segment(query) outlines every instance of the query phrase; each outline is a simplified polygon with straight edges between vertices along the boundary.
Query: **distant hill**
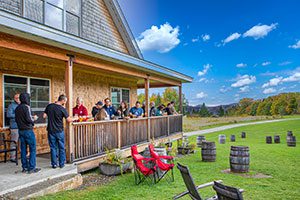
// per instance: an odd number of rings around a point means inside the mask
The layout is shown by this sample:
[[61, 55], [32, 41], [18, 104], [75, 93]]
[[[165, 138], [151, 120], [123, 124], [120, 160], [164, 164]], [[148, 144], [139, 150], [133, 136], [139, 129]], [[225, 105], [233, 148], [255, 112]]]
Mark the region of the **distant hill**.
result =
[[[227, 111], [229, 109], [238, 105], [238, 103], [233, 103], [231, 104], [215, 106], [206, 106], [209, 112], [213, 115], [217, 115], [219, 111], [221, 106], [222, 106], [225, 111]], [[202, 105], [202, 104], [194, 106], [189, 106], [188, 104], [187, 108], [187, 113], [198, 113]]]
[[[300, 92], [290, 92], [288, 93], [282, 93], [262, 99], [245, 98], [241, 99], [238, 103], [228, 104], [229, 105], [210, 106], [206, 106], [208, 112], [214, 115], [218, 115], [221, 106], [222, 106], [227, 116], [236, 116], [247, 115], [251, 116], [262, 115], [285, 115], [300, 114]], [[200, 115], [199, 111], [201, 108], [202, 104], [195, 106], [187, 106], [187, 113], [195, 115]]]

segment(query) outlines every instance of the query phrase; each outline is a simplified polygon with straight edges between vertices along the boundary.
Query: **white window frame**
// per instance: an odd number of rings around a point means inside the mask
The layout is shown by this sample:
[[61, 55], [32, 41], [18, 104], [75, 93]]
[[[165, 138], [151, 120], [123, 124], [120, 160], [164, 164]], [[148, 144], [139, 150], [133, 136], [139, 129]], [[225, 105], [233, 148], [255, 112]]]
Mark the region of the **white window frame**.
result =
[[131, 89], [129, 88], [119, 87], [111, 86], [110, 89], [110, 99], [112, 99], [112, 89], [120, 89], [120, 100], [119, 104], [122, 100], [123, 102], [122, 95], [122, 89], [130, 91], [129, 92], [129, 102], [125, 102], [128, 104], [128, 109], [130, 106], [130, 102], [131, 98], [130, 97], [131, 93]]
[[[3, 122], [3, 128], [9, 128], [9, 127], [5, 125], [5, 94], [4, 96], [5, 88], [5, 84], [4, 77], [7, 76], [11, 76], [15, 77], [26, 78], [27, 80], [27, 86], [26, 90], [30, 95], [30, 79], [36, 79], [45, 80], [49, 81], [49, 103], [50, 103], [52, 98], [51, 95], [51, 79], [47, 78], [43, 78], [31, 76], [26, 76], [11, 74], [3, 74], [2, 77], [2, 82], [3, 100], [3, 105], [2, 103], [3, 109], [3, 119], [2, 124]], [[48, 124], [46, 123], [38, 123], [40, 124], [35, 124], [36, 127], [44, 126]]]
[[[80, 6], [80, 10], [78, 15], [67, 11], [66, 7], [67, 5], [66, 0], [63, 0], [63, 8], [61, 8], [49, 2], [47, 1], [49, 0], [41, 0], [43, 3], [43, 15], [42, 24], [49, 27], [53, 28], [57, 30], [60, 30], [72, 35], [80, 37], [82, 34], [82, 4], [83, 6], [82, 0], [79, 0]], [[46, 9], [46, 5], [48, 4], [56, 8], [61, 9], [63, 13], [62, 16], [62, 29], [59, 29], [46, 24], [45, 21]], [[66, 17], [67, 19], [67, 13], [69, 13], [78, 17], [79, 18], [78, 29], [78, 35], [74, 35], [74, 34], [67, 32], [66, 25], [67, 27]], [[26, 10], [25, 8], [26, 0], [22, 0], [22, 16], [27, 19], [29, 19], [25, 17]], [[39, 23], [41, 22], [36, 22]], [[30, 18], [29, 20], [31, 20]]]

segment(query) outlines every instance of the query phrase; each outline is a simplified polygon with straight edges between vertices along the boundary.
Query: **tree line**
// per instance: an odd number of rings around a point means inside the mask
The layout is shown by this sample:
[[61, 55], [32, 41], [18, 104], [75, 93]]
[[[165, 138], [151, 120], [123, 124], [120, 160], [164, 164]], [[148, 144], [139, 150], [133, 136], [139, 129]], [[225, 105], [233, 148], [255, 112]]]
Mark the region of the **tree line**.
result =
[[230, 108], [226, 111], [227, 115], [232, 116], [249, 115], [253, 116], [260, 115], [285, 115], [300, 114], [300, 92], [295, 92], [297, 93], [283, 93], [273, 96], [268, 97], [264, 99], [255, 100], [251, 98], [245, 98], [241, 99], [237, 105]]
[[[154, 102], [156, 106], [156, 107], [162, 104], [166, 106], [168, 106], [166, 105], [172, 101], [175, 101], [175, 108], [178, 112], [179, 108], [179, 93], [177, 89], [173, 88], [166, 88], [163, 92], [162, 94], [158, 93], [152, 93], [150, 97], [149, 98], [150, 102]], [[188, 104], [188, 100], [186, 99], [184, 94], [182, 94], [183, 113], [185, 113], [186, 107]], [[140, 93], [138, 96], [138, 101], [142, 102], [141, 103], [145, 102], [145, 95], [144, 93]]]

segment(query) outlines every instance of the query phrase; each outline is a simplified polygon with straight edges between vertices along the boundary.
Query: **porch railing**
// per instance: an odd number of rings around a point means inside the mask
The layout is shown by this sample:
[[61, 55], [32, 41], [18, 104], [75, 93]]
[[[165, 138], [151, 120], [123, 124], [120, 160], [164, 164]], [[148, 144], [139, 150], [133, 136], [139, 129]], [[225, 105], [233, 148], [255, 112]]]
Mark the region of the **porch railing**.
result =
[[[74, 145], [73, 156], [75, 161], [99, 155], [104, 154], [106, 149], [120, 149], [128, 147], [134, 144], [144, 143], [149, 141], [149, 139], [155, 139], [159, 138], [166, 137], [173, 134], [182, 132], [182, 115], [175, 115], [173, 116], [167, 116], [144, 118], [124, 120], [99, 121], [91, 122], [87, 122], [73, 123]], [[150, 131], [148, 134], [148, 130]]]

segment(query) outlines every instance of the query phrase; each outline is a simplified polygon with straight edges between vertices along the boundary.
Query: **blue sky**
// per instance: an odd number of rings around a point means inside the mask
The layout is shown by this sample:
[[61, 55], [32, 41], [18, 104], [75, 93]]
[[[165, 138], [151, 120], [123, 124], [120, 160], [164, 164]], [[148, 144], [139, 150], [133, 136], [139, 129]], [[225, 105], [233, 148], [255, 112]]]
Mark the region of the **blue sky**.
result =
[[137, 40], [145, 59], [194, 77], [194, 82], [183, 86], [183, 91], [191, 105], [196, 105], [204, 102], [209, 105], [216, 105], [236, 102], [243, 97], [262, 98], [284, 92], [295, 92], [300, 90], [300, 0], [275, 0], [269, 1], [247, 0], [243, 1], [237, 0], [211, 0], [207, 1], [197, 0], [182, 1], [170, 0], [118, 0], [134, 35]]

